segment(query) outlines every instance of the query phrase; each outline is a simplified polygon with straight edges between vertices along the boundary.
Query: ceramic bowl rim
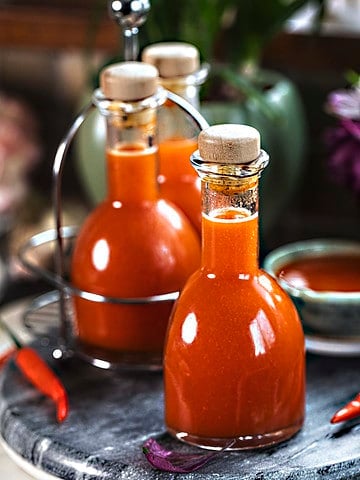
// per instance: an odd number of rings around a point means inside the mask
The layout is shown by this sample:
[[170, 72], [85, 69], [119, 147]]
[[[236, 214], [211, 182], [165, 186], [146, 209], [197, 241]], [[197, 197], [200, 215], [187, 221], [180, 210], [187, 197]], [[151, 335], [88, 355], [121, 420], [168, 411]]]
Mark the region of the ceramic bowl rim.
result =
[[265, 257], [263, 265], [264, 270], [274, 277], [283, 288], [292, 296], [303, 300], [307, 302], [332, 303], [347, 305], [352, 304], [357, 306], [360, 302], [360, 292], [339, 292], [333, 291], [319, 292], [309, 289], [304, 288], [302, 289], [291, 286], [284, 280], [276, 276], [276, 271], [284, 265], [290, 260], [294, 260], [308, 256], [309, 252], [313, 255], [321, 256], [325, 253], [329, 253], [348, 254], [352, 253], [360, 256], [360, 242], [355, 240], [335, 239], [323, 239], [319, 239], [303, 240], [285, 244], [273, 250]]

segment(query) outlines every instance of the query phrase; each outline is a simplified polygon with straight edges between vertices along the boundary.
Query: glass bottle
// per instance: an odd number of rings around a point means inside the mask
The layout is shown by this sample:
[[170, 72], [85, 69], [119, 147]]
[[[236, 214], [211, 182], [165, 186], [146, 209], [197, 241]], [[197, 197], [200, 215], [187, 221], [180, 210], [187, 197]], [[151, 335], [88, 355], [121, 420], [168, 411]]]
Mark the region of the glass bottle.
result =
[[165, 402], [165, 420], [169, 432], [180, 440], [206, 448], [217, 449], [227, 446], [233, 449], [254, 448], [273, 444], [289, 438], [301, 428], [304, 419], [305, 363], [303, 330], [294, 305], [276, 281], [258, 266], [258, 182], [260, 174], [268, 162], [268, 155], [261, 150], [259, 132], [253, 128], [241, 125], [215, 125], [199, 134], [199, 149], [190, 159], [201, 178], [203, 206], [202, 219], [202, 266], [189, 278], [174, 308], [169, 326], [164, 358]]
[[[107, 297], [124, 298], [148, 297], [180, 290], [188, 277], [198, 266], [200, 261], [200, 248], [198, 236], [185, 215], [178, 209], [159, 196], [157, 180], [157, 146], [156, 139], [158, 106], [166, 99], [163, 88], [158, 86], [158, 76], [156, 67], [139, 62], [126, 62], [112, 65], [103, 70], [100, 77], [101, 88], [94, 93], [94, 101], [106, 120], [106, 154], [108, 193], [104, 201], [99, 204], [86, 220], [77, 239], [72, 257], [71, 276], [75, 287]], [[75, 295], [74, 300], [75, 320], [79, 352], [100, 364], [99, 360], [113, 364], [141, 368], [161, 368], [164, 338], [173, 302], [126, 304], [107, 302], [94, 302]]]
[[[190, 155], [197, 149], [197, 137], [199, 133], [199, 129], [179, 107], [168, 99], [159, 111], [159, 182], [161, 195], [182, 209], [200, 234], [201, 230], [201, 191], [200, 180], [189, 162]], [[142, 61], [152, 64], [158, 68], [161, 85], [165, 88], [184, 98], [197, 109], [199, 109], [199, 87], [207, 78], [208, 69], [206, 65], [200, 67], [199, 53], [197, 48], [191, 44], [179, 42], [165, 42], [149, 45], [142, 51]]]

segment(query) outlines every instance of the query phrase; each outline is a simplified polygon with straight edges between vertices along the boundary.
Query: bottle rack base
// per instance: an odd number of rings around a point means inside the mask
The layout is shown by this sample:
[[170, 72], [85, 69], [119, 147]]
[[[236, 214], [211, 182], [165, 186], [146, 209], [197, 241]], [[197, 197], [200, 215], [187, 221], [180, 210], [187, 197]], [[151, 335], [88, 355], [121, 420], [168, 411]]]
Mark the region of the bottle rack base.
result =
[[86, 343], [76, 342], [75, 347], [76, 355], [87, 362], [94, 366], [104, 369], [127, 371], [144, 371], [154, 372], [162, 370], [162, 357], [156, 353], [144, 353], [140, 354], [136, 352], [119, 352], [108, 350], [85, 344]]

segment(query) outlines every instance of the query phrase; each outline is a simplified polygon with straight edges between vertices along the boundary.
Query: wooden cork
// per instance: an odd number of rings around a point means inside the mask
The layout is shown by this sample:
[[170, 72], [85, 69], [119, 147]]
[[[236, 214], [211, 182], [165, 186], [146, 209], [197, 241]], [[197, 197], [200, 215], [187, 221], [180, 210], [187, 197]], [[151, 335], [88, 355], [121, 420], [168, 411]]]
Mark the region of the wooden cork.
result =
[[158, 69], [160, 77], [167, 78], [190, 75], [198, 70], [200, 66], [199, 53], [197, 48], [191, 44], [179, 42], [163, 42], [147, 46], [143, 51], [142, 56], [143, 61], [153, 65]]
[[209, 162], [225, 164], [245, 164], [254, 161], [260, 154], [260, 133], [254, 128], [246, 125], [226, 124], [212, 126], [200, 132], [198, 139], [198, 146], [200, 155], [202, 159]]
[[137, 101], [145, 98], [154, 95], [158, 86], [158, 70], [152, 65], [141, 62], [125, 62], [111, 65], [103, 69], [100, 75], [100, 87], [105, 97], [112, 100], [129, 101]]

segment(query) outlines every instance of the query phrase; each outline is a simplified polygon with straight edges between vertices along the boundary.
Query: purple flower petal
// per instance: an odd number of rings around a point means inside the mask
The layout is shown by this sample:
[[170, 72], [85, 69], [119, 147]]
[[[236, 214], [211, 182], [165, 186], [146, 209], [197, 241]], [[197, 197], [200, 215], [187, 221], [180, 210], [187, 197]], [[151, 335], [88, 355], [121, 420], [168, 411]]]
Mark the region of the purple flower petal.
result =
[[143, 453], [150, 464], [155, 468], [164, 471], [182, 473], [189, 473], [197, 470], [206, 464], [233, 444], [235, 440], [233, 440], [221, 450], [208, 453], [200, 453], [194, 454], [184, 453], [167, 450], [160, 445], [155, 439], [150, 438], [145, 443], [143, 447]]
[[329, 95], [325, 106], [328, 112], [339, 117], [339, 126], [327, 129], [324, 136], [324, 141], [327, 147], [329, 153], [328, 162], [330, 173], [334, 180], [338, 183], [351, 188], [355, 193], [360, 194], [360, 86], [358, 85], [346, 90], [338, 90], [333, 92]]
[[326, 110], [330, 113], [340, 117], [347, 118], [355, 120], [360, 120], [360, 87], [354, 87], [347, 90], [337, 90], [329, 94], [327, 100], [326, 106]]
[[[343, 119], [342, 118], [341, 123], [346, 130], [356, 139], [360, 141], [360, 122], [358, 121], [354, 121], [350, 119]], [[359, 143], [359, 147], [360, 149], [360, 145]]]

